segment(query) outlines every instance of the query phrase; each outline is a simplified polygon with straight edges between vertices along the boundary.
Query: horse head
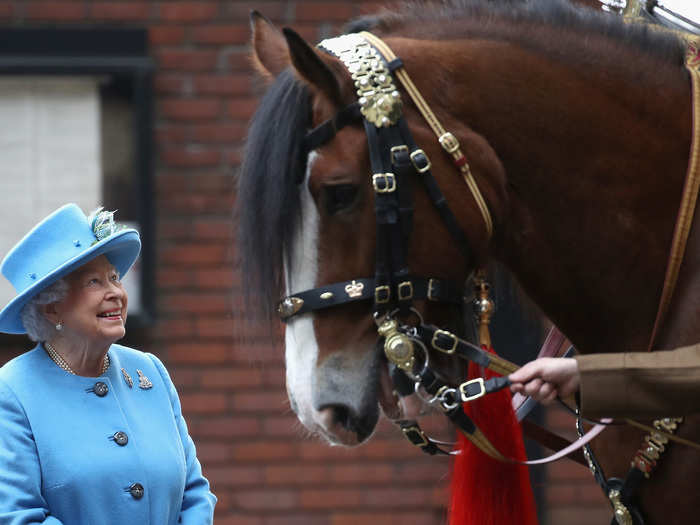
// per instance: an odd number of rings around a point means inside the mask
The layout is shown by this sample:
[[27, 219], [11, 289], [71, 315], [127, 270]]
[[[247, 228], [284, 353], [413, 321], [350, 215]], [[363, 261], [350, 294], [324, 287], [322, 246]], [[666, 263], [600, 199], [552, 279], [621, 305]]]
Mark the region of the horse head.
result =
[[[308, 152], [303, 140], [306, 133], [357, 100], [353, 79], [339, 59], [310, 45], [291, 29], [278, 30], [258, 13], [252, 13], [254, 64], [270, 85], [251, 125], [238, 196], [241, 213], [241, 245], [266, 300], [329, 283], [350, 282], [345, 293], [354, 294], [352, 278], [374, 276], [377, 247], [375, 200], [366, 134], [360, 121], [339, 129], [332, 139]], [[289, 321], [285, 330], [287, 386], [291, 406], [305, 426], [331, 442], [348, 445], [360, 443], [372, 433], [379, 416], [379, 404], [390, 418], [399, 416], [385, 361], [376, 345], [376, 328], [369, 303], [365, 301], [305, 314]], [[461, 178], [414, 106], [403, 105], [414, 141], [422, 146], [451, 209], [460, 211], [457, 218], [470, 243], [472, 258], [468, 261], [451, 238], [418, 179], [412, 180], [414, 216], [407, 259], [412, 273], [463, 283], [486, 250], [488, 239], [482, 218]], [[468, 152], [473, 173], [497, 222], [502, 208], [505, 180], [499, 159], [483, 138], [450, 116], [449, 109], [438, 103], [432, 108], [450, 127]], [[409, 39], [387, 40], [417, 72], [433, 58], [417, 56]], [[444, 306], [426, 302], [419, 308], [427, 320], [461, 317]]]

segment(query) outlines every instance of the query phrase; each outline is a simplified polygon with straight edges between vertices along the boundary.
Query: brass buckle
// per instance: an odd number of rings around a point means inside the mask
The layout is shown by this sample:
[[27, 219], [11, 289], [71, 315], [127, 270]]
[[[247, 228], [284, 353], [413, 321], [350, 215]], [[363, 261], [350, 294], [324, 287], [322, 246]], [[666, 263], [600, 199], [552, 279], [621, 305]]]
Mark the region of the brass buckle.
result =
[[424, 433], [417, 425], [413, 425], [409, 427], [401, 428], [406, 438], [413, 444], [417, 446], [422, 447], [427, 446], [429, 442]]
[[[376, 193], [388, 193], [396, 191], [396, 181], [395, 177], [393, 173], [375, 173], [372, 177], [372, 182], [374, 189]], [[380, 181], [383, 181], [383, 187], [379, 186]]]
[[405, 281], [400, 283], [399, 283], [397, 288], [398, 294], [398, 300], [405, 300], [412, 299], [414, 292], [413, 283], [410, 281]]
[[[479, 398], [485, 395], [486, 391], [483, 377], [479, 377], [465, 382], [460, 385], [459, 389], [463, 402], [469, 402]], [[467, 388], [472, 384], [478, 384], [480, 387], [480, 391], [476, 394], [469, 396], [467, 393]]]
[[400, 146], [395, 146], [390, 149], [390, 154], [391, 162], [394, 166], [396, 163], [396, 158], [395, 154], [402, 151], [408, 152], [409, 150], [408, 146], [404, 145], [398, 145]]
[[[388, 303], [390, 299], [390, 287], [387, 285], [383, 285], [375, 288], [375, 304], [381, 304]], [[381, 296], [382, 291], [386, 296]]]
[[437, 301], [440, 299], [439, 298], [432, 295], [434, 283], [435, 279], [431, 278], [430, 277], [428, 284], [427, 299], [431, 301]]
[[[447, 331], [437, 329], [434, 334], [431, 341], [431, 346], [437, 350], [449, 354], [453, 354], [456, 349], [458, 344], [458, 340], [456, 336]], [[450, 338], [452, 341], [452, 345], [448, 348], [444, 348], [439, 346], [437, 342], [440, 335]]]
[[443, 148], [447, 153], [453, 153], [458, 150], [460, 146], [458, 141], [454, 135], [450, 132], [446, 132], [438, 138], [439, 142]]
[[[418, 173], [424, 173], [431, 169], [431, 163], [429, 158], [422, 149], [417, 149], [409, 154], [411, 162]], [[415, 159], [421, 154], [425, 159], [426, 163], [421, 167]]]

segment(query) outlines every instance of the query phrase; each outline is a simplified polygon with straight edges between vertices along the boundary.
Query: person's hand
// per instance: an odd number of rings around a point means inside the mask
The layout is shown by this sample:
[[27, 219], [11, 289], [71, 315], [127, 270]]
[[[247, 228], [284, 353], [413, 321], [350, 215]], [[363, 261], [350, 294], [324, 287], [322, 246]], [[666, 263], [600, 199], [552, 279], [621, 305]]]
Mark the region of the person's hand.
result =
[[579, 388], [580, 376], [576, 360], [572, 358], [540, 358], [528, 363], [515, 372], [509, 375], [511, 391], [523, 394], [545, 404], [549, 403], [557, 397], [565, 397], [575, 392]]

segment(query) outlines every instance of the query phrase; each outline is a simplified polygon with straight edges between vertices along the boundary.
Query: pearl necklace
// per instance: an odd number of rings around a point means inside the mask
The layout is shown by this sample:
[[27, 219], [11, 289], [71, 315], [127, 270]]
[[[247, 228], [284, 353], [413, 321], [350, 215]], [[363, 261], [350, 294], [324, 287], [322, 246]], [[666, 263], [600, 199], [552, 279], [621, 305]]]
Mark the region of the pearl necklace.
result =
[[[75, 371], [71, 368], [65, 360], [56, 350], [50, 343], [44, 341], [44, 346], [47, 352], [50, 357], [59, 367], [73, 375], [77, 375]], [[102, 370], [100, 375], [104, 374], [110, 366], [110, 361], [109, 357], [106, 353], [103, 360]]]

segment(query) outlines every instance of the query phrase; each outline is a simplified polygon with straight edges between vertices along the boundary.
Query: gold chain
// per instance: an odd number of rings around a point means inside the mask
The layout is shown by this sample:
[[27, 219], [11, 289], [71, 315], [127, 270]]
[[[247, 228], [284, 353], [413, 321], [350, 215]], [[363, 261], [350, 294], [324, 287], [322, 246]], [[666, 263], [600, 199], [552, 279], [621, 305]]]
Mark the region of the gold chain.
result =
[[[50, 357], [59, 367], [73, 375], [77, 375], [75, 371], [71, 368], [65, 360], [56, 350], [50, 343], [44, 341], [44, 346], [47, 352]], [[105, 373], [109, 367], [110, 363], [109, 356], [105, 354], [101, 371], [101, 375]]]

